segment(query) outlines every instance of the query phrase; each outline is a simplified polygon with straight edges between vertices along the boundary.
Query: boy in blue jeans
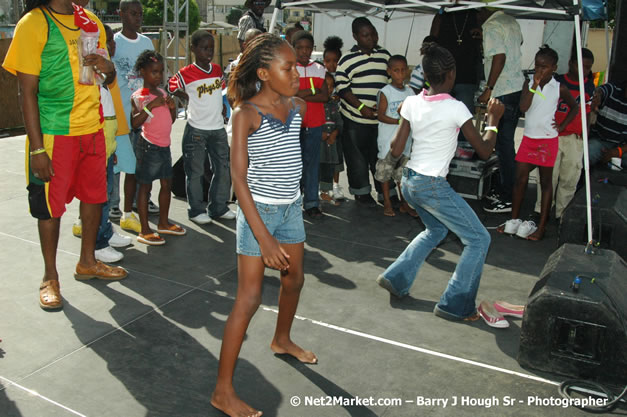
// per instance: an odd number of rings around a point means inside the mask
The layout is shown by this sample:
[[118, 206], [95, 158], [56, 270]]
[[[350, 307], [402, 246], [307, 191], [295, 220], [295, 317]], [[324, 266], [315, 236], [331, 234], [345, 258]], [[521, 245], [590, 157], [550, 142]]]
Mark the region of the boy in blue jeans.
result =
[[[188, 102], [189, 115], [182, 142], [189, 218], [197, 224], [210, 224], [213, 218], [234, 219], [236, 214], [227, 206], [231, 186], [228, 139], [224, 126], [224, 116], [227, 109], [223, 106], [222, 93], [224, 86], [223, 74], [220, 66], [211, 62], [214, 52], [214, 38], [208, 31], [198, 30], [191, 36], [191, 47], [196, 62], [183, 68], [169, 80], [168, 91]], [[203, 201], [203, 186], [204, 164], [207, 153], [210, 160], [213, 175], [209, 189], [209, 206]]]

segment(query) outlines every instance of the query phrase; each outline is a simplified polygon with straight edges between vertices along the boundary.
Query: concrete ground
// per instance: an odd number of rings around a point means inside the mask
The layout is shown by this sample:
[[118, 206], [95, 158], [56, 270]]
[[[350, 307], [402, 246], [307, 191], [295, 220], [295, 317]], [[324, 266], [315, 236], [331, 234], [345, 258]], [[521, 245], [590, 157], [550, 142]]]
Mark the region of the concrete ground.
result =
[[[293, 340], [318, 354], [319, 365], [303, 365], [292, 359], [273, 355], [269, 348], [275, 325], [279, 280], [276, 271], [267, 270], [262, 305], [250, 324], [235, 375], [235, 385], [241, 397], [268, 416], [565, 416], [584, 415], [579, 409], [545, 405], [558, 397], [557, 384], [564, 378], [520, 368], [517, 361], [521, 320], [511, 320], [508, 329], [492, 329], [483, 322], [450, 323], [431, 314], [459, 258], [462, 244], [452, 235], [427, 259], [408, 297], [399, 302], [373, 281], [422, 229], [421, 223], [405, 215], [384, 218], [382, 207], [367, 210], [349, 200], [336, 207], [324, 203], [322, 220], [306, 221], [305, 271], [306, 281], [293, 330]], [[38, 305], [38, 287], [43, 268], [35, 220], [29, 215], [24, 180], [24, 137], [0, 139], [0, 238], [2, 274], [0, 300], [0, 416], [223, 416], [208, 402], [215, 383], [222, 332], [237, 289], [234, 221], [218, 221], [202, 227], [188, 221], [185, 201], [173, 199], [169, 217], [189, 230], [186, 237], [171, 237], [164, 247], [149, 247], [136, 243], [124, 250], [125, 258], [121, 263], [131, 274], [123, 282], [75, 281], [72, 276], [80, 248], [80, 240], [71, 235], [71, 226], [78, 213], [78, 202], [71, 203], [63, 220], [57, 260], [65, 306], [60, 312], [43, 312]], [[493, 237], [477, 300], [504, 300], [523, 305], [548, 256], [556, 249], [556, 225], [550, 224], [545, 240], [534, 243], [495, 234], [494, 227], [506, 220], [507, 215], [486, 215], [475, 201], [470, 202]], [[175, 122], [172, 151], [174, 160], [178, 159], [184, 120]], [[536, 192], [530, 188], [525, 214]]]

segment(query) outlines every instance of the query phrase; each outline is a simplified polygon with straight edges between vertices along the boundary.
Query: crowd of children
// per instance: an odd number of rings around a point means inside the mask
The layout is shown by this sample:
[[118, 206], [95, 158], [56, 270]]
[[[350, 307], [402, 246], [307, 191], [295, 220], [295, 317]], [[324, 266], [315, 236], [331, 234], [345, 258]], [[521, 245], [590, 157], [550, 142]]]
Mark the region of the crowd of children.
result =
[[[139, 0], [121, 0], [122, 31], [115, 35], [93, 15], [67, 0], [34, 1], [16, 29], [15, 37], [3, 66], [17, 75], [24, 94], [23, 109], [28, 136], [29, 200], [32, 215], [38, 219], [46, 270], [40, 289], [40, 306], [45, 309], [62, 308], [55, 257], [60, 217], [69, 198], [81, 198], [81, 217], [72, 230], [84, 240], [75, 278], [123, 279], [127, 271], [102, 264], [121, 260], [123, 255], [111, 248], [130, 244], [130, 238], [113, 233], [109, 218], [121, 218], [120, 227], [137, 233], [138, 243], [163, 246], [166, 236], [183, 236], [187, 230], [169, 220], [172, 175], [171, 132], [178, 113], [172, 94], [187, 102], [189, 114], [182, 143], [189, 219], [204, 226], [217, 218], [237, 221], [238, 293], [225, 327], [216, 387], [211, 404], [230, 415], [260, 415], [237, 396], [232, 383], [237, 358], [249, 323], [259, 305], [265, 266], [281, 271], [278, 321], [271, 347], [276, 354], [289, 354], [306, 363], [317, 363], [317, 356], [292, 342], [290, 332], [304, 280], [303, 264], [305, 235], [303, 213], [312, 218], [321, 218], [320, 200], [338, 204], [346, 198], [338, 180], [346, 162], [349, 190], [359, 204], [376, 206], [371, 194], [371, 173], [386, 216], [396, 216], [395, 209], [421, 219], [426, 228], [377, 279], [378, 284], [398, 298], [406, 296], [423, 262], [450, 230], [459, 236], [465, 249], [434, 314], [450, 320], [475, 320], [482, 316], [489, 325], [499, 327], [474, 303], [491, 237], [467, 203], [450, 186], [445, 178], [457, 147], [460, 131], [482, 160], [493, 152], [504, 106], [498, 99], [489, 100], [483, 136], [475, 128], [468, 107], [452, 97], [457, 69], [453, 55], [432, 36], [426, 37], [421, 50], [422, 60], [405, 85], [409, 70], [407, 59], [379, 47], [376, 27], [366, 18], [355, 18], [352, 29], [356, 45], [342, 55], [343, 40], [333, 36], [325, 40], [322, 64], [311, 60], [315, 38], [305, 30], [290, 30], [288, 41], [253, 28], [236, 63], [229, 68], [228, 99], [233, 108], [229, 136], [225, 128], [226, 108], [221, 93], [226, 87], [222, 69], [213, 63], [214, 37], [201, 29], [190, 37], [195, 60], [166, 81], [164, 59], [141, 32], [142, 7]], [[558, 54], [545, 45], [536, 54], [534, 75], [523, 86], [519, 107], [526, 114], [524, 136], [516, 157], [516, 181], [513, 190], [512, 218], [496, 230], [531, 240], [542, 240], [555, 193], [557, 218], [572, 197], [581, 167], [580, 124], [576, 59], [570, 61], [568, 74], [554, 78]], [[71, 19], [76, 13], [87, 17], [100, 32], [100, 53], [80, 58], [70, 45], [79, 41]], [[539, 224], [519, 219], [530, 170], [539, 167]], [[102, 86], [80, 84], [73, 78], [55, 86], [56, 72], [75, 71], [81, 61], [107, 75]], [[55, 68], [50, 45], [67, 51], [71, 68]], [[206, 160], [213, 174], [206, 204], [202, 190]], [[61, 94], [65, 106], [50, 119], [51, 98]], [[153, 181], [160, 180], [159, 207], [149, 201]], [[28, 30], [36, 32], [35, 49], [20, 47]], [[119, 208], [119, 172], [125, 172], [123, 212]], [[611, 98], [614, 89], [604, 89], [596, 99], [601, 105]], [[238, 201], [237, 216], [229, 207], [231, 184]], [[589, 72], [594, 56], [584, 49], [584, 70]], [[160, 214], [155, 232], [148, 223], [150, 213]], [[81, 109], [73, 109], [74, 94], [82, 96]], [[592, 87], [586, 82], [586, 102], [592, 97]], [[50, 28], [44, 40], [42, 21]], [[76, 167], [65, 162], [73, 154]]]

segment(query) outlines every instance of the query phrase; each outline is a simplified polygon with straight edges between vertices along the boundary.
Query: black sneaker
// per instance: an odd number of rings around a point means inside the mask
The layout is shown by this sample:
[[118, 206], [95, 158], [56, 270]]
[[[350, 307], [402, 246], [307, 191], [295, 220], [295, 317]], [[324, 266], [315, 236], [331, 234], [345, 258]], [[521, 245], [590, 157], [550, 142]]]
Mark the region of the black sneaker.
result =
[[377, 206], [377, 204], [371, 194], [367, 194], [363, 195], [355, 195], [355, 201], [363, 206], [373, 208]]
[[111, 207], [109, 211], [109, 218], [113, 219], [117, 219], [121, 218], [122, 214], [121, 209], [120, 211], [119, 207]]
[[321, 218], [323, 215], [322, 211], [318, 208], [320, 207], [312, 207], [310, 208], [305, 210], [305, 212], [309, 217], [314, 218]]
[[500, 201], [500, 197], [498, 193], [493, 189], [485, 196], [486, 199], [490, 201]]
[[491, 213], [506, 213], [512, 211], [512, 203], [504, 201], [497, 200], [495, 201], [489, 201], [488, 204], [483, 207], [484, 211]]

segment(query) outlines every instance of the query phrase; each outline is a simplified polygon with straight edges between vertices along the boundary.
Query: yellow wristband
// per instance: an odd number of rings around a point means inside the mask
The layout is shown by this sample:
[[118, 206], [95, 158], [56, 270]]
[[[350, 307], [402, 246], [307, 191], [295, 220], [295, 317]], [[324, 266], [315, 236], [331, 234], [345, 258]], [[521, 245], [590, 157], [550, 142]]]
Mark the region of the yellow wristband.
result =
[[312, 94], [313, 95], [317, 94], [316, 93], [315, 86], [314, 88], [313, 78], [310, 78], [310, 83]]
[[149, 115], [147, 116], [154, 117], [153, 113], [145, 106], [144, 105], [143, 110]]
[[398, 124], [400, 125], [402, 122], [402, 118], [399, 118]]
[[493, 131], [498, 134], [498, 128], [495, 126], [486, 126], [484, 129], [484, 131]]
[[29, 152], [29, 155], [32, 156], [44, 153], [46, 152], [46, 149], [42, 147]]
[[542, 93], [531, 88], [529, 88], [529, 91], [533, 93], [538, 95], [539, 96], [543, 99], [545, 99], [545, 97]]
[[363, 103], [361, 103], [359, 107], [356, 109], [359, 111], [363, 110], [361, 109], [366, 105]]

